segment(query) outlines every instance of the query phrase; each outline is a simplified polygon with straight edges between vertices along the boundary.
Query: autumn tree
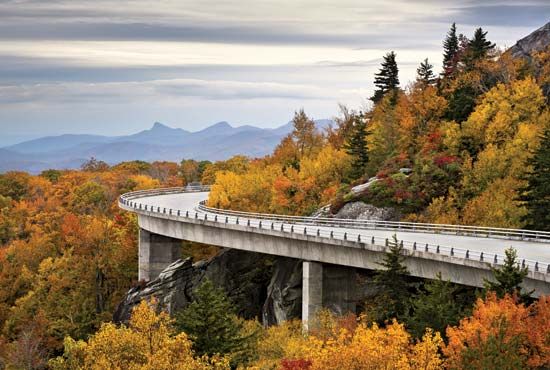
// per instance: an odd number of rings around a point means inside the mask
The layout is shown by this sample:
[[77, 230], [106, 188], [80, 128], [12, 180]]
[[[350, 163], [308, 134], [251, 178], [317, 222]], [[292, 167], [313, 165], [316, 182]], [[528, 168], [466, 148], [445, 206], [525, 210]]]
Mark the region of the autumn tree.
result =
[[242, 336], [242, 323], [236, 319], [233, 306], [222, 289], [215, 287], [211, 281], [207, 279], [194, 291], [194, 300], [189, 306], [176, 314], [176, 327], [179, 331], [187, 333], [193, 341], [193, 346], [199, 355], [228, 355], [234, 352], [238, 352], [242, 347], [247, 338]]
[[524, 206], [527, 208], [527, 212], [523, 219], [527, 228], [546, 231], [550, 231], [550, 136], [550, 128], [547, 128], [540, 139], [540, 147], [537, 149], [532, 158], [527, 160], [527, 164], [530, 166], [530, 170], [525, 176], [527, 184], [521, 191], [520, 199], [524, 202]]
[[128, 327], [123, 325], [119, 327], [111, 323], [104, 323], [98, 332], [90, 337], [88, 341], [76, 341], [69, 337], [65, 341], [65, 349], [63, 355], [50, 361], [49, 367], [55, 370], [66, 370], [80, 368], [93, 370], [108, 369], [179, 369], [186, 370], [229, 369], [227, 359], [217, 358], [196, 357], [192, 349], [192, 344], [185, 333], [175, 334], [172, 325], [172, 321], [166, 313], [157, 314], [147, 301], [143, 301], [134, 309]]
[[429, 85], [433, 85], [437, 80], [433, 71], [433, 65], [429, 63], [428, 59], [427, 58], [422, 61], [420, 65], [417, 69], [417, 81], [421, 83], [424, 87]]
[[82, 171], [93, 172], [100, 172], [105, 171], [110, 168], [109, 167], [109, 166], [106, 162], [99, 160], [94, 157], [92, 157], [81, 165], [81, 169]]
[[445, 38], [443, 45], [444, 52], [443, 57], [443, 70], [442, 75], [445, 77], [449, 77], [455, 72], [458, 61], [458, 56], [459, 46], [458, 39], [456, 31], [456, 25], [457, 24], [453, 23]]
[[315, 122], [306, 115], [303, 109], [296, 111], [292, 121], [293, 129], [291, 135], [296, 144], [299, 156], [301, 157], [310, 155], [319, 148], [322, 142], [322, 136], [318, 131], [315, 125]]
[[453, 369], [531, 369], [544, 368], [550, 365], [550, 349], [547, 339], [542, 339], [540, 333], [548, 333], [550, 320], [549, 301], [548, 297], [542, 297], [534, 304], [528, 307], [518, 302], [516, 298], [506, 295], [502, 298], [498, 298], [495, 293], [489, 293], [485, 299], [478, 299], [474, 307], [472, 315], [461, 320], [458, 326], [447, 328], [448, 345], [443, 348], [443, 352], [446, 357], [446, 368]]
[[398, 68], [396, 61], [396, 56], [395, 52], [391, 51], [384, 56], [379, 72], [376, 73], [374, 83], [377, 89], [375, 90], [374, 95], [370, 98], [374, 103], [378, 103], [387, 93], [391, 93], [391, 100], [394, 104], [396, 100], [396, 93], [399, 87]]
[[367, 145], [367, 137], [368, 133], [367, 128], [367, 119], [364, 114], [361, 113], [354, 115], [352, 120], [353, 124], [350, 130], [349, 138], [344, 145], [344, 148], [348, 154], [352, 157], [351, 173], [350, 174], [351, 179], [357, 179], [364, 176], [369, 159], [369, 155]]

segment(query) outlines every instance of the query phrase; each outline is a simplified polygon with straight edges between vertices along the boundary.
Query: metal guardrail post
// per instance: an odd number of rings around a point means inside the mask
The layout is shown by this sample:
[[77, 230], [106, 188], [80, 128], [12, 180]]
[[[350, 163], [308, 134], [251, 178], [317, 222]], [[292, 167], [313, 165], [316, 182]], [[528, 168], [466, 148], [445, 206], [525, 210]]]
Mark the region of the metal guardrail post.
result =
[[358, 234], [357, 242], [359, 242], [360, 244], [361, 240], [361, 236], [362, 235]]
[[333, 232], [331, 229], [330, 236], [331, 240], [332, 239], [334, 235], [333, 236]]
[[373, 244], [374, 246], [375, 242], [375, 238], [376, 237], [372, 236], [372, 240], [371, 244]]
[[451, 247], [450, 254], [450, 256], [454, 256], [454, 249], [455, 248]]
[[426, 243], [425, 248], [425, 252], [428, 252], [429, 251], [429, 247], [428, 243]]
[[535, 263], [534, 269], [537, 273], [539, 271], [538, 262], [537, 260]]
[[347, 232], [345, 232], [344, 235], [344, 240], [347, 240]]
[[498, 258], [496, 253], [494, 256], [494, 264], [497, 264], [498, 262]]
[[480, 261], [483, 261], [484, 257], [484, 255], [482, 251], [480, 254]]
[[307, 235], [307, 227], [304, 227], [304, 229], [303, 234], [306, 235]]
[[291, 227], [290, 232], [293, 233], [294, 231], [294, 225], [291, 225]]
[[385, 246], [388, 247], [389, 245], [389, 241], [387, 237], [385, 240]]
[[436, 248], [436, 253], [439, 254], [440, 252], [440, 247], [438, 244]]
[[466, 253], [465, 258], [468, 259], [469, 259], [469, 250], [466, 250]]

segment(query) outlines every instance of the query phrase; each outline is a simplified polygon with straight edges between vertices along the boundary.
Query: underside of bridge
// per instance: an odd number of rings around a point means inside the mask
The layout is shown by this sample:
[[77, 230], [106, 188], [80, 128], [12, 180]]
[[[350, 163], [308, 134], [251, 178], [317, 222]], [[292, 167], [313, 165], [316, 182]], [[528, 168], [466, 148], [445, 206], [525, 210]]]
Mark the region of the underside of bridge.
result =
[[[305, 330], [313, 324], [319, 310], [326, 308], [339, 315], [356, 312], [356, 269], [352, 267], [341, 266], [311, 261], [303, 261], [302, 274], [302, 318]], [[162, 235], [152, 233], [144, 229], [140, 229], [139, 236], [139, 280], [148, 281], [157, 278], [162, 271], [173, 262], [181, 258], [181, 240]]]

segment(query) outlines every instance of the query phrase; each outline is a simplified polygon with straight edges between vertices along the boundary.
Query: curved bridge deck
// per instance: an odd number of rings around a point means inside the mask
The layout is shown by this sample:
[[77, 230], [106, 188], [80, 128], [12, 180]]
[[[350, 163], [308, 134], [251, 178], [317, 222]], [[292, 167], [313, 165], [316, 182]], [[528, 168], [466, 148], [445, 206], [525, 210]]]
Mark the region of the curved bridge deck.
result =
[[138, 214], [141, 228], [155, 234], [227, 247], [297, 258], [312, 261], [364, 268], [376, 268], [394, 234], [402, 244], [408, 257], [406, 263], [412, 275], [432, 279], [438, 272], [455, 283], [482, 287], [483, 279], [490, 278], [490, 267], [502, 264], [505, 249], [511, 246], [517, 250], [519, 259], [530, 270], [525, 282], [526, 288], [536, 288], [535, 295], [550, 293], [550, 233], [511, 229], [392, 222], [364, 221], [271, 215], [228, 211], [206, 207], [203, 202], [209, 196], [206, 188], [187, 189], [175, 188], [134, 192], [121, 196], [119, 201], [120, 207]]

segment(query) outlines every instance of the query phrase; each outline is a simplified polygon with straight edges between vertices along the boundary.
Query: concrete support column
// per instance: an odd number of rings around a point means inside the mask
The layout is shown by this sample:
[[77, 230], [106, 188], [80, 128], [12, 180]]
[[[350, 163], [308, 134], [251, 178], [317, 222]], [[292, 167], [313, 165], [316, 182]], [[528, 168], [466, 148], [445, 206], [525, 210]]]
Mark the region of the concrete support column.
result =
[[168, 237], [152, 233], [146, 230], [140, 228], [139, 235], [138, 279], [148, 281], [152, 280], [158, 277], [161, 271], [173, 262], [181, 257], [181, 240]]
[[350, 313], [356, 313], [356, 270], [352, 267], [325, 264], [323, 268], [323, 307], [329, 309], [334, 313], [338, 315], [344, 315]]
[[323, 267], [322, 263], [306, 261], [303, 261], [303, 268], [302, 293], [302, 320], [304, 328], [307, 331], [311, 325], [314, 325], [314, 321], [317, 313], [322, 307], [323, 299]]

